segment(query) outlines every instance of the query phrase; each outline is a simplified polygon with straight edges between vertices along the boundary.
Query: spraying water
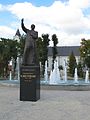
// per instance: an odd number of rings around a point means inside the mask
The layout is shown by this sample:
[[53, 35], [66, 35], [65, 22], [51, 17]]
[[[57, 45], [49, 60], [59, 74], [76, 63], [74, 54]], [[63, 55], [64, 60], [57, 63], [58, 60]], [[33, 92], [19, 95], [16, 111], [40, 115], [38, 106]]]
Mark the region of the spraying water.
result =
[[[9, 77], [10, 82], [12, 79], [12, 70], [10, 70]], [[12, 68], [12, 59], [9, 63], [9, 64]]]
[[64, 68], [64, 82], [67, 82], [67, 64], [65, 59]]
[[56, 60], [54, 63], [54, 68], [52, 72], [51, 70], [50, 76], [50, 80], [49, 84], [59, 84], [60, 82], [60, 74], [58, 66], [58, 62]]
[[44, 79], [47, 84], [48, 82], [48, 72], [47, 61], [45, 63], [45, 68]]
[[78, 78], [77, 72], [77, 68], [75, 68], [74, 79], [74, 83], [79, 83]]
[[86, 70], [85, 81], [85, 83], [89, 83], [89, 72], [90, 71]]

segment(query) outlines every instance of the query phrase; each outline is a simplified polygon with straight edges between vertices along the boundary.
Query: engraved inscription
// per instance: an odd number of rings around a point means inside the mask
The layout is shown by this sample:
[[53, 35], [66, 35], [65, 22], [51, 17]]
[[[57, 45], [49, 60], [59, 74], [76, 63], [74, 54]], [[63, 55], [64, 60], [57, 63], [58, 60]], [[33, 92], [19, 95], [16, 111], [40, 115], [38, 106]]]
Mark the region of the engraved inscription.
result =
[[20, 76], [26, 79], [29, 78], [29, 79], [34, 78], [36, 78], [36, 75], [32, 75], [28, 74], [27, 76], [27, 74], [24, 74]]
[[[29, 70], [29, 69], [26, 69], [22, 68], [22, 72], [26, 72], [24, 71], [28, 72]], [[34, 70], [36, 69], [30, 69], [31, 73], [32, 72], [36, 71]]]
[[24, 81], [26, 82], [30, 82], [37, 77], [36, 76], [34, 73], [27, 72], [23, 72], [23, 75], [22, 73], [20, 77], [23, 78]]

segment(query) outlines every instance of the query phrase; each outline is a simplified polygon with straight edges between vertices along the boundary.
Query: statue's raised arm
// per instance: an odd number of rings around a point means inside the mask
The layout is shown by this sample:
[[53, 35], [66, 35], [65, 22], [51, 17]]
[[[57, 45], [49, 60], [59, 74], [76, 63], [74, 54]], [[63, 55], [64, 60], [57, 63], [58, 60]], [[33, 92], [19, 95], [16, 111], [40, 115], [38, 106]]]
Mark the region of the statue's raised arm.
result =
[[24, 25], [24, 18], [22, 18], [21, 21], [21, 26], [24, 32], [27, 33], [27, 29]]

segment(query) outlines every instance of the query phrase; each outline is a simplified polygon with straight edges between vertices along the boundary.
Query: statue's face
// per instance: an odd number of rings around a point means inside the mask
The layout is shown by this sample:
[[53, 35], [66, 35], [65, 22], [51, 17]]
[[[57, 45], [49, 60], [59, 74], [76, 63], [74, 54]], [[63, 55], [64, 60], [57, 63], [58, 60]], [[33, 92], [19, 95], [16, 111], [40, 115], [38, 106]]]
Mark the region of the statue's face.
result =
[[32, 31], [33, 30], [35, 29], [35, 25], [33, 23], [31, 26]]

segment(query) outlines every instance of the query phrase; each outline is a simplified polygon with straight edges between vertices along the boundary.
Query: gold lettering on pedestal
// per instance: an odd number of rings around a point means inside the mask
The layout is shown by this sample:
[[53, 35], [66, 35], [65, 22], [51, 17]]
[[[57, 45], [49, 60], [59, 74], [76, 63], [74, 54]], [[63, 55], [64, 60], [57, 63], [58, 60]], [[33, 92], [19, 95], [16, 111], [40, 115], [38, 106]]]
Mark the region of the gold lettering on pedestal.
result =
[[21, 79], [22, 77], [25, 82], [30, 82], [37, 77], [36, 76], [36, 75], [32, 73], [24, 73], [22, 74], [21, 75]]
[[37, 76], [35, 75], [21, 75], [21, 77], [26, 78], [30, 78], [28, 79], [34, 78]]

